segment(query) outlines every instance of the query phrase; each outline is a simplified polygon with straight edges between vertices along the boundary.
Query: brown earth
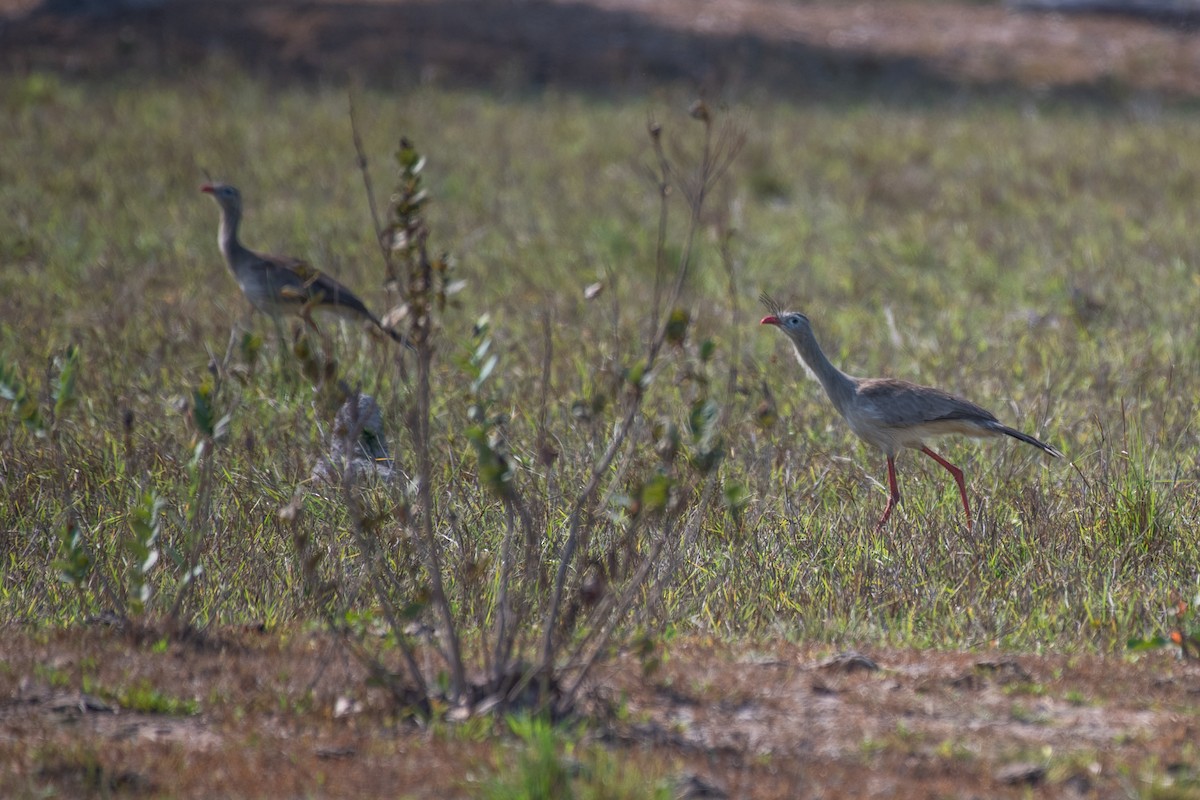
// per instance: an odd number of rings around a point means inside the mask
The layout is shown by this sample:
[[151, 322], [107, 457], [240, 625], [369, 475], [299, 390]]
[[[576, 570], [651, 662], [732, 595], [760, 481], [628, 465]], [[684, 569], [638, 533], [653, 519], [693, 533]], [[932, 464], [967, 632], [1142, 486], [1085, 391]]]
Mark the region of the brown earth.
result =
[[[177, 75], [213, 59], [275, 80], [356, 79], [386, 86], [428, 82], [513, 89], [553, 87], [590, 92], [633, 92], [670, 80], [715, 93], [759, 91], [783, 98], [827, 98], [862, 89], [901, 99], [967, 91], [1057, 92], [1080, 97], [1190, 97], [1200, 94], [1200, 36], [1185, 30], [1120, 17], [1028, 15], [993, 5], [924, 2], [798, 3], [779, 0], [358, 0], [188, 0], [115, 3], [0, 0], [0, 70], [52, 69], [79, 76]], [[824, 664], [833, 653], [812, 647], [760, 642], [750, 650], [693, 639], [674, 645], [664, 668], [645, 677], [635, 657], [623, 654], [601, 670], [590, 695], [591, 734], [644, 768], [679, 778], [679, 797], [1118, 797], [1146, 793], [1151, 781], [1187, 797], [1199, 785], [1200, 667], [1161, 652], [1131, 658], [872, 650], [879, 669], [858, 669], [855, 658]], [[228, 630], [206, 645], [172, 644], [161, 652], [109, 630], [85, 629], [38, 635], [9, 627], [0, 641], [0, 787], [57, 791], [62, 796], [465, 796], [496, 763], [493, 743], [415, 728], [396, 718], [383, 694], [366, 688], [362, 671], [328, 638], [295, 633], [283, 637]], [[168, 695], [199, 700], [199, 714], [179, 716], [132, 711], [112, 699], [142, 682]]]
[[21, 71], [44, 67], [82, 74], [175, 73], [215, 57], [276, 78], [351, 78], [386, 85], [422, 82], [568, 88], [589, 91], [639, 91], [668, 80], [717, 95], [759, 89], [787, 97], [828, 96], [867, 86], [901, 98], [962, 87], [1052, 90], [1077, 94], [1143, 92], [1189, 97], [1200, 93], [1200, 37], [1194, 29], [1119, 16], [1045, 14], [1013, 11], [999, 4], [890, 1], [808, 3], [791, 0], [299, 0], [9, 0], [0, 0], [0, 67]]
[[[1200, 667], [1162, 651], [1131, 658], [885, 650], [837, 656], [820, 648], [776, 643], [743, 648], [692, 638], [670, 646], [664, 666], [646, 676], [637, 657], [623, 653], [602, 668], [588, 693], [589, 743], [603, 742], [623, 760], [676, 781], [680, 796], [745, 798], [984, 797], [1109, 797], [1142, 795], [1152, 786], [1196, 787], [1200, 774], [1194, 745], [1200, 735]], [[223, 639], [156, 646], [153, 638], [138, 641], [108, 628], [35, 634], [6, 630], [0, 679], [0, 786], [81, 795], [204, 797], [470, 797], [503, 756], [485, 736], [425, 730], [399, 719], [383, 690], [366, 688], [365, 674], [330, 637], [315, 634], [226, 631]], [[153, 688], [173, 698], [198, 700], [198, 714], [174, 716], [122, 708], [118, 700], [137, 687]]]

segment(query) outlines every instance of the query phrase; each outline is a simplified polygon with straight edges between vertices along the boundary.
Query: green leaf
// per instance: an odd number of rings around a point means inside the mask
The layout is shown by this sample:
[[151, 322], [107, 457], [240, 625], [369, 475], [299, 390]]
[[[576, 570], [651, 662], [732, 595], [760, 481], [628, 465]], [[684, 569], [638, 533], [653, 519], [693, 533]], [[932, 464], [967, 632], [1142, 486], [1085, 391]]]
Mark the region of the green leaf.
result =
[[13, 368], [9, 367], [6, 363], [0, 361], [0, 399], [16, 402], [20, 398], [26, 397], [27, 388], [24, 382]]
[[16, 405], [16, 412], [18, 417], [26, 427], [38, 433], [44, 433], [46, 429], [46, 425], [36, 401], [31, 397], [25, 397], [20, 399]]
[[429, 607], [429, 600], [419, 598], [405, 604], [399, 611], [399, 618], [403, 621], [411, 621], [417, 618]]
[[689, 417], [689, 429], [696, 442], [711, 436], [714, 423], [719, 413], [719, 404], [714, 400], [709, 398], [696, 401], [693, 405]]
[[58, 419], [71, 407], [76, 403], [76, 386], [79, 364], [79, 350], [77, 346], [71, 344], [60, 359], [60, 369], [57, 386], [53, 393], [53, 397], [55, 401], [55, 415]]
[[627, 381], [632, 384], [640, 390], [645, 389], [648, 383], [648, 379], [645, 362], [639, 362], [628, 368], [624, 372], [624, 376]]
[[472, 387], [472, 392], [478, 392], [482, 385], [493, 372], [498, 362], [498, 356], [492, 353], [483, 363], [479, 370], [479, 374], [473, 382]]
[[176, 569], [180, 569], [184, 567], [185, 563], [185, 555], [179, 549], [168, 544], [164, 544], [163, 550], [171, 561]]
[[666, 474], [659, 473], [643, 485], [640, 494], [642, 509], [646, 511], [660, 511], [665, 508], [668, 502], [673, 482]]
[[[131, 512], [129, 523], [133, 536], [124, 543], [129, 556], [128, 581], [128, 593], [131, 612], [141, 614], [151, 595], [151, 588], [147, 576], [159, 561], [160, 553], [157, 544], [161, 529], [162, 510], [165, 504], [163, 499], [153, 492], [146, 492]], [[177, 552], [168, 554], [178, 558]]]
[[722, 489], [725, 505], [735, 517], [745, 508], [749, 501], [749, 494], [747, 489], [742, 483], [735, 481], [726, 481]]
[[678, 346], [682, 345], [686, 339], [688, 329], [690, 322], [690, 314], [684, 309], [680, 308], [676, 308], [671, 311], [666, 323], [666, 339], [668, 343]]
[[92, 571], [93, 562], [84, 540], [82, 531], [77, 524], [73, 523], [59, 530], [59, 558], [53, 563], [59, 574], [60, 580], [78, 588], [86, 582]]
[[1127, 642], [1127, 649], [1134, 651], [1142, 651], [1164, 647], [1171, 642], [1163, 636], [1157, 636], [1148, 638], [1130, 638]]
[[397, 160], [405, 174], [411, 176], [417, 176], [423, 170], [425, 163], [425, 158], [419, 154], [410, 141], [406, 138], [401, 138], [400, 148], [397, 153]]
[[143, 495], [140, 503], [134, 507], [129, 524], [135, 535], [134, 543], [143, 548], [148, 548], [159, 535], [161, 520], [161, 513], [165, 504], [162, 498], [152, 492], [148, 492]]
[[243, 358], [248, 365], [253, 365], [257, 359], [263, 345], [263, 339], [256, 334], [248, 332], [243, 335], [239, 344], [239, 349]]
[[214, 410], [212, 402], [214, 391], [213, 383], [210, 378], [206, 378], [204, 382], [193, 391], [191, 414], [193, 423], [200, 434], [210, 438], [214, 436], [215, 430]]
[[153, 536], [152, 528], [141, 519], [130, 520], [130, 526], [134, 533], [135, 539], [134, 541], [139, 543], [147, 541]]
[[718, 437], [708, 445], [701, 448], [693, 461], [695, 468], [703, 474], [707, 474], [717, 467], [724, 458], [726, 453], [722, 439]]
[[0, 361], [0, 398], [8, 400], [12, 402], [15, 414], [25, 427], [32, 430], [36, 433], [41, 434], [45, 432], [46, 427], [36, 400], [30, 396], [28, 387], [15, 370]]
[[213, 428], [213, 438], [217, 441], [221, 441], [227, 438], [232, 419], [232, 414], [226, 414], [217, 421]]
[[492, 340], [489, 338], [483, 338], [477, 346], [472, 356], [471, 360], [473, 364], [477, 364], [481, 362], [487, 354], [492, 344]]
[[504, 496], [509, 490], [509, 485], [512, 478], [512, 472], [507, 460], [495, 447], [487, 430], [480, 424], [466, 430], [466, 435], [476, 451], [478, 480], [488, 491], [497, 496]]

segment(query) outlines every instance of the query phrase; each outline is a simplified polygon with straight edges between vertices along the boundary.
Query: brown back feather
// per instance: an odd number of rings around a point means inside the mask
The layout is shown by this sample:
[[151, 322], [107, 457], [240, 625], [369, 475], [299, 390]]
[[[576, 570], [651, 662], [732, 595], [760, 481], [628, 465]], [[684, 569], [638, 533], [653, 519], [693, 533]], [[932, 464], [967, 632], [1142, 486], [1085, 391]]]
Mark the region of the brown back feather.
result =
[[901, 427], [939, 421], [959, 420], [984, 424], [997, 421], [995, 414], [971, 402], [942, 390], [896, 379], [861, 379], [858, 384], [858, 392], [861, 397], [872, 402], [878, 413], [878, 418], [882, 424], [893, 427]]

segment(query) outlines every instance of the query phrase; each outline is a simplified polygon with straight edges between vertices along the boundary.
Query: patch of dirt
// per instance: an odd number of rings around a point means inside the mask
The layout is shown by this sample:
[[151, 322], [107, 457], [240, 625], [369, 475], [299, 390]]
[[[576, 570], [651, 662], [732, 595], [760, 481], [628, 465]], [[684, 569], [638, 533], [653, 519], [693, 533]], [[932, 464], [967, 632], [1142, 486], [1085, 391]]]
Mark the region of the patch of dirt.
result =
[[[821, 648], [780, 644], [751, 650], [694, 638], [672, 645], [664, 666], [647, 676], [633, 654], [621, 654], [596, 672], [584, 708], [594, 740], [648, 771], [675, 777], [681, 793], [742, 798], [942, 796], [1021, 797], [1037, 785], [1057, 796], [1101, 797], [1142, 792], [1147, 781], [1198, 780], [1190, 754], [1200, 732], [1200, 667], [1163, 652], [1127, 658], [874, 650], [843, 655]], [[365, 675], [332, 638], [316, 634], [228, 632], [221, 648], [139, 643], [114, 630], [85, 629], [38, 636], [6, 631], [5, 668], [0, 673], [0, 785], [64, 792], [150, 793], [184, 797], [262, 796], [267, 775], [273, 795], [381, 796], [463, 797], [499, 763], [498, 739], [430, 733], [402, 720], [383, 690], [367, 688]], [[131, 711], [110, 699], [131, 685], [148, 685], [171, 697], [199, 701], [199, 715], [180, 717]]]
[[37, 6], [29, 0], [0, 0], [0, 67], [10, 70], [54, 69], [83, 74], [179, 72], [213, 57], [280, 79], [358, 79], [384, 85], [434, 82], [512, 87], [552, 86], [591, 91], [640, 91], [666, 81], [681, 82], [718, 95], [756, 89], [791, 97], [838, 95], [864, 86], [900, 97], [960, 87], [1017, 87], [1078, 93], [1149, 92], [1175, 96], [1200, 95], [1200, 36], [1193, 30], [1120, 16], [1050, 14], [1013, 10], [998, 4], [866, 0], [850, 3], [779, 0], [431, 0], [49, 0]]
[[49, 691], [36, 690], [19, 692], [0, 706], [0, 732], [19, 740], [25, 726], [36, 726], [39, 721], [49, 720], [58, 725], [77, 728], [89, 736], [98, 736], [106, 739], [148, 742], [181, 742], [198, 749], [210, 749], [220, 746], [220, 740], [207, 725], [195, 718], [133, 712], [122, 709], [114, 703], [76, 691]]
[[645, 741], [723, 761], [727, 769], [713, 772], [734, 797], [793, 797], [800, 786], [805, 796], [838, 797], [887, 796], [1021, 796], [1031, 784], [1053, 784], [1057, 793], [1102, 796], [1142, 790], [1137, 765], [1186, 763], [1186, 743], [1200, 732], [1194, 713], [1200, 704], [1200, 668], [1159, 654], [1135, 663], [1119, 658], [1011, 656], [887, 650], [832, 659], [815, 659], [813, 649], [784, 647], [748, 655], [723, 646], [691, 642], [674, 649], [662, 674], [640, 679], [633, 659], [627, 656], [607, 668], [604, 687], [628, 698], [626, 713], [632, 723], [617, 732], [616, 740], [644, 746]]
[[[166, 646], [109, 628], [94, 627], [39, 635], [6, 629], [0, 673], [0, 783], [6, 796], [40, 796], [51, 790], [67, 797], [138, 795], [208, 798], [215, 797], [387, 796], [434, 797], [455, 797], [471, 767], [482, 775], [491, 765], [489, 746], [469, 740], [444, 741], [401, 720], [385, 692], [366, 688], [367, 676], [334, 639], [300, 633], [259, 633], [231, 628], [197, 646], [193, 641]], [[123, 709], [118, 700], [132, 688], [147, 686], [176, 700], [196, 700], [201, 712], [187, 717]]]

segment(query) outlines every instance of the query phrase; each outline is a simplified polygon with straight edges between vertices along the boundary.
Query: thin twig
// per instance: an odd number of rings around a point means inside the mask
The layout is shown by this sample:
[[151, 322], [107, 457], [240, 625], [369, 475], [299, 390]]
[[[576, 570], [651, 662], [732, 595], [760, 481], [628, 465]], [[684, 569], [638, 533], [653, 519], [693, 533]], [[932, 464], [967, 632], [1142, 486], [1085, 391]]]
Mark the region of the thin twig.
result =
[[[444, 628], [445, 646], [449, 649], [452, 691], [456, 700], [462, 699], [466, 691], [466, 678], [459, 637], [452, 608], [445, 591], [439, 545], [433, 525], [434, 506], [432, 491], [432, 473], [430, 419], [432, 411], [430, 378], [433, 346], [430, 340], [431, 329], [430, 308], [424, 296], [421, 305], [425, 307], [416, 315], [414, 337], [417, 353], [416, 419], [413, 428], [418, 466], [418, 495], [422, 518], [421, 527], [433, 601], [440, 614]], [[432, 284], [431, 269], [426, 250], [425, 240], [418, 241], [416, 268], [421, 271], [417, 282], [421, 292], [428, 292]]]
[[[656, 256], [656, 284], [652, 318], [653, 324], [643, 369], [647, 376], [654, 367], [667, 335], [667, 324], [663, 320], [663, 312], [675, 306], [682, 293], [692, 260], [695, 240], [701, 224], [701, 211], [705, 197], [716, 179], [725, 172], [740, 146], [738, 138], [720, 138], [715, 154], [712, 140], [711, 121], [706, 114], [700, 118], [706, 127], [704, 149], [697, 175], [697, 190], [690, 196], [691, 216], [683, 250], [677, 263], [675, 280], [664, 304], [661, 280], [665, 246], [670, 180], [675, 170], [662, 145], [661, 126], [651, 122], [649, 131], [659, 166], [660, 227], [658, 232]], [[573, 504], [568, 519], [568, 535], [562, 550], [543, 630], [542, 654], [539, 668], [542, 678], [543, 698], [547, 696], [554, 657], [554, 642], [568, 572], [573, 564], [580, 544], [583, 513], [616, 456], [626, 442], [645, 397], [640, 386], [628, 396], [626, 412], [616, 428], [607, 448], [593, 468], [588, 482]], [[598, 649], [603, 647], [612, 630], [609, 626], [601, 637]]]
[[[605, 626], [602, 634], [596, 638], [590, 653], [583, 658], [573, 682], [564, 690], [558, 699], [558, 711], [563, 712], [571, 707], [591, 669], [604, 651], [613, 632], [629, 611], [636, 599], [641, 596], [640, 589], [657, 563], [666, 544], [674, 540], [674, 525], [669, 525], [664, 531], [640, 566], [638, 571], [626, 586], [622, 598]], [[681, 547], [692, 543], [699, 530], [703, 516], [702, 512], [712, 500], [712, 496], [718, 481], [718, 473], [714, 470], [708, 477], [692, 519], [685, 532]], [[671, 570], [656, 581], [656, 590], [661, 591], [662, 586], [675, 570]]]
[[375, 234], [375, 239], [385, 263], [389, 277], [393, 277], [392, 270], [391, 252], [383, 236], [383, 228], [378, 212], [368, 166], [368, 161], [357, 123], [353, 88], [347, 91], [349, 110], [349, 114], [353, 143], [355, 149], [357, 165], [362, 176]]
[[647, 338], [651, 341], [658, 330], [662, 288], [664, 280], [665, 256], [665, 243], [668, 225], [671, 166], [661, 145], [661, 124], [652, 121], [646, 126], [652, 140], [658, 166], [658, 173], [655, 178], [659, 195], [659, 219], [656, 237], [655, 252], [655, 282]]

